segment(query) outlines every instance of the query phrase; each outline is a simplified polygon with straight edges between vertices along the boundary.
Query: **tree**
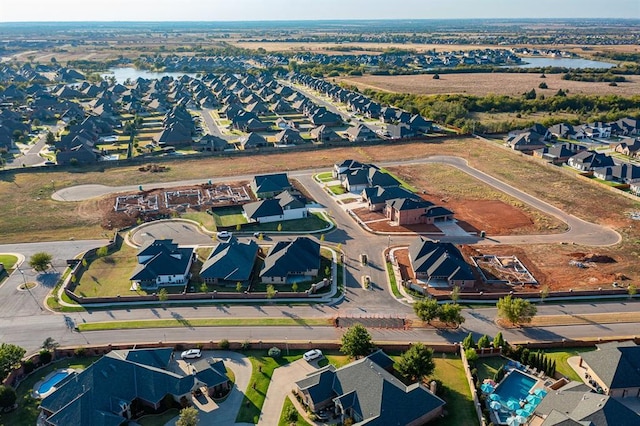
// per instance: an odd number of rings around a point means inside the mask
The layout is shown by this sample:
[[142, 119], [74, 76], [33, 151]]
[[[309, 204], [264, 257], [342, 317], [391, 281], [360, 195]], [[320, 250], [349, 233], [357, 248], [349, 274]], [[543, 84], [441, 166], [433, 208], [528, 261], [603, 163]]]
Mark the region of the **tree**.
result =
[[176, 426], [195, 426], [199, 423], [198, 414], [198, 410], [194, 407], [185, 407], [180, 412], [179, 418], [176, 422]]
[[55, 135], [51, 132], [49, 131], [46, 136], [46, 144], [51, 145], [53, 145], [55, 142]]
[[243, 287], [242, 283], [239, 280], [236, 284], [236, 290], [237, 292], [241, 292]]
[[486, 335], [484, 335], [479, 339], [477, 344], [478, 348], [489, 348], [491, 343], [489, 337]]
[[266, 288], [266, 296], [268, 299], [272, 299], [276, 294], [277, 292], [272, 284], [268, 284]]
[[207, 285], [204, 281], [200, 287], [200, 291], [203, 293], [208, 293], [209, 291], [208, 285]]
[[59, 344], [56, 340], [51, 337], [47, 337], [43, 342], [41, 347], [44, 349], [49, 350], [53, 350], [59, 346]]
[[158, 300], [161, 302], [166, 302], [168, 299], [168, 293], [166, 289], [167, 288], [161, 288], [158, 293]]
[[433, 350], [418, 342], [417, 344], [413, 345], [401, 355], [397, 369], [400, 374], [412, 381], [418, 381], [427, 376], [431, 375], [435, 368], [435, 364], [433, 360]]
[[628, 286], [628, 290], [629, 298], [633, 298], [636, 294], [637, 293], [637, 289], [635, 285], [631, 284]]
[[18, 366], [23, 357], [26, 352], [24, 349], [16, 345], [5, 343], [0, 344], [0, 368], [1, 380], [5, 377], [12, 371], [14, 367]]
[[455, 305], [459, 299], [460, 295], [460, 287], [456, 285], [455, 285], [452, 290], [451, 293], [450, 298], [451, 296], [451, 300]]
[[296, 424], [298, 420], [299, 415], [297, 410], [296, 407], [291, 404], [292, 405], [288, 405], [286, 411], [285, 409], [284, 417], [286, 421], [290, 424]]
[[241, 225], [239, 222], [236, 226], [236, 231], [240, 231], [241, 229]]
[[15, 390], [11, 386], [0, 385], [0, 408], [7, 409], [13, 407], [15, 403], [17, 398]]
[[538, 87], [541, 89], [547, 89], [548, 87], [548, 86], [545, 82], [541, 82]]
[[521, 298], [513, 298], [511, 294], [499, 299], [497, 303], [498, 316], [507, 320], [513, 324], [529, 323], [536, 314], [538, 309], [528, 301]]
[[371, 336], [367, 329], [361, 324], [358, 323], [348, 329], [343, 335], [341, 341], [342, 345], [340, 351], [346, 355], [353, 358], [358, 358], [362, 356], [368, 355], [373, 347]]
[[493, 340], [493, 344], [494, 348], [504, 347], [505, 345], [505, 341], [501, 332], [498, 332], [494, 338]]
[[467, 361], [471, 364], [475, 364], [475, 363], [479, 358], [478, 354], [474, 348], [470, 348], [465, 350], [465, 355], [467, 359]]
[[440, 77], [438, 73], [437, 73], [433, 75], [432, 79], [436, 80], [440, 79]]
[[282, 231], [282, 225], [280, 222], [277, 227], [277, 231], [280, 232]]
[[540, 297], [542, 304], [549, 295], [549, 287], [545, 285], [542, 288], [540, 291]]
[[298, 292], [299, 285], [298, 287], [298, 285], [295, 281], [292, 285], [292, 291], [294, 292]]
[[461, 305], [448, 303], [440, 306], [439, 314], [438, 317], [442, 322], [456, 326], [463, 323], [465, 320], [461, 313]]
[[474, 339], [473, 334], [474, 333], [470, 332], [469, 333], [462, 342], [462, 345], [464, 349], [474, 348], [475, 347], [475, 343]]
[[52, 260], [52, 255], [48, 253], [44, 252], [38, 252], [31, 256], [30, 261], [29, 259], [29, 264], [32, 268], [38, 272], [43, 272], [47, 270]]
[[440, 308], [436, 299], [425, 299], [417, 302], [413, 304], [414, 311], [418, 317], [423, 321], [430, 323], [432, 320], [437, 318]]
[[319, 239], [320, 239], [321, 242], [324, 242], [325, 240], [325, 234], [321, 234]]

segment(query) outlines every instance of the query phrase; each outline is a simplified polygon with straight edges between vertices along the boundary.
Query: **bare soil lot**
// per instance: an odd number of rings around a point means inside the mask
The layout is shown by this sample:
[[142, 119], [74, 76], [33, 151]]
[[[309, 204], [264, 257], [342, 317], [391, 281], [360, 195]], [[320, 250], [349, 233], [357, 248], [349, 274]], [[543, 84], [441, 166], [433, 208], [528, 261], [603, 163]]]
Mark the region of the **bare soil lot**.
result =
[[[610, 86], [605, 82], [598, 83], [562, 80], [562, 74], [546, 74], [546, 78], [542, 79], [538, 73], [469, 73], [465, 74], [440, 74], [440, 79], [433, 79], [433, 75], [376, 76], [372, 75], [336, 78], [336, 80], [357, 86], [362, 89], [367, 88], [383, 91], [428, 95], [435, 94], [465, 94], [483, 96], [490, 94], [517, 96], [534, 88], [539, 95], [552, 96], [560, 89], [566, 91], [570, 94], [605, 95], [613, 94], [623, 96], [631, 96], [640, 92], [640, 76], [624, 76], [629, 81], [620, 83], [616, 86]], [[541, 89], [537, 86], [544, 81], [547, 85], [548, 89]]]

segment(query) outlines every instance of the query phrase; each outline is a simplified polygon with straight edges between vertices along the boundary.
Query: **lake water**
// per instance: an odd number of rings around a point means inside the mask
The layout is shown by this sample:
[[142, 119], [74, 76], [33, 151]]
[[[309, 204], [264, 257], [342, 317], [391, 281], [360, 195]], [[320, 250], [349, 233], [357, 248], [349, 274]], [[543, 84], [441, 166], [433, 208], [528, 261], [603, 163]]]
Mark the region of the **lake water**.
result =
[[120, 67], [118, 68], [111, 68], [108, 73], [101, 74], [102, 77], [107, 77], [114, 76], [118, 83], [123, 83], [128, 79], [134, 82], [137, 78], [152, 79], [160, 79], [166, 76], [172, 77], [175, 79], [179, 78], [186, 74], [187, 76], [195, 77], [195, 73], [171, 72], [153, 72], [145, 70], [141, 70], [131, 67]]
[[523, 68], [554, 67], [572, 68], [577, 69], [583, 68], [606, 69], [614, 67], [616, 64], [577, 58], [562, 58], [540, 57], [526, 57], [521, 58], [526, 64], [519, 65], [516, 67]]

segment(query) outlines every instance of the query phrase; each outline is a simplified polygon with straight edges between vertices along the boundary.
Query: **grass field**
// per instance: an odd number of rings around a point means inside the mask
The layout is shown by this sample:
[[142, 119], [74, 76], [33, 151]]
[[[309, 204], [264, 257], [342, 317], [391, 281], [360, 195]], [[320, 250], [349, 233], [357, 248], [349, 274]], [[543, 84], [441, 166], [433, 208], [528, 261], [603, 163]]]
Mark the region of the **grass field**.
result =
[[435, 373], [429, 378], [442, 380], [444, 391], [442, 397], [447, 403], [445, 407], [448, 414], [445, 418], [439, 419], [429, 424], [440, 426], [457, 425], [477, 425], [478, 421], [476, 417], [470, 390], [467, 381], [461, 359], [451, 354], [434, 354], [434, 361], [436, 366]]
[[3, 264], [5, 269], [8, 270], [13, 269], [13, 268], [18, 260], [17, 256], [5, 254], [0, 254], [0, 263], [2, 263]]
[[291, 408], [295, 409], [295, 408], [288, 395], [285, 399], [282, 409], [281, 415], [277, 426], [312, 426], [304, 419], [300, 413], [295, 423], [287, 421], [285, 415]]
[[179, 319], [167, 319], [95, 322], [83, 323], [78, 325], [78, 330], [83, 331], [112, 330], [123, 329], [130, 329], [194, 327], [230, 327], [228, 326], [241, 327], [276, 326], [330, 326], [332, 321], [322, 318], [244, 318], [196, 318], [192, 319], [184, 318]]
[[135, 421], [141, 426], [163, 426], [172, 419], [180, 414], [178, 409], [171, 409], [161, 414], [145, 416]]
[[341, 195], [346, 193], [346, 191], [342, 185], [332, 185], [327, 187], [334, 195]]
[[[628, 82], [618, 83], [618, 86], [611, 86], [606, 82], [597, 83], [566, 80], [562, 80], [563, 74], [547, 74], [543, 80], [538, 73], [464, 73], [462, 74], [440, 74], [440, 79], [433, 79], [432, 75], [425, 74], [419, 75], [383, 76], [368, 75], [335, 78], [338, 81], [354, 85], [362, 89], [367, 88], [383, 91], [405, 93], [432, 95], [437, 94], [464, 94], [484, 96], [490, 94], [518, 96], [527, 91], [535, 89], [537, 93], [552, 96], [560, 89], [567, 91], [571, 94], [600, 95], [606, 95], [613, 94], [621, 96], [631, 96], [640, 92], [640, 76], [625, 76]], [[549, 88], [543, 90], [538, 87], [541, 82], [545, 82]]]
[[137, 265], [136, 250], [124, 243], [120, 249], [104, 257], [95, 259], [87, 265], [87, 270], [83, 273], [75, 290], [76, 294], [86, 297], [94, 297], [136, 294], [147, 294], [143, 290], [139, 290], [135, 293], [130, 291], [131, 283], [130, 278]]
[[332, 174], [332, 172], [324, 172], [316, 175], [317, 179], [321, 181], [322, 182], [328, 182], [334, 180], [334, 178]]
[[573, 348], [570, 350], [566, 350], [554, 349], [545, 351], [545, 354], [551, 359], [556, 360], [556, 371], [571, 380], [581, 382], [584, 380], [568, 365], [567, 359], [571, 357], [576, 356], [583, 352], [593, 351], [597, 348], [593, 347], [585, 347], [583, 348]]
[[244, 224], [248, 223], [247, 219], [242, 214], [243, 211], [241, 207], [227, 207], [229, 208], [216, 209], [213, 216], [216, 226], [223, 227], [228, 227], [235, 226], [238, 224]]
[[203, 226], [210, 231], [216, 231], [216, 224], [212, 215], [204, 212], [187, 212], [180, 215], [182, 218], [192, 220], [198, 223]]

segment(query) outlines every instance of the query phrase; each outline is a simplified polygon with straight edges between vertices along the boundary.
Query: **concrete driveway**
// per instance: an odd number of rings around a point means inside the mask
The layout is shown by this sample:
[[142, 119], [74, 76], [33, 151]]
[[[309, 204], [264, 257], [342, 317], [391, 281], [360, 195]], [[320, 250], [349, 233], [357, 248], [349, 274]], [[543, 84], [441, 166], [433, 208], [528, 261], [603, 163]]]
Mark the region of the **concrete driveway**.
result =
[[296, 381], [317, 370], [317, 360], [310, 363], [302, 359], [300, 359], [292, 363], [275, 369], [267, 393], [261, 415], [257, 424], [267, 426], [277, 425], [279, 420], [284, 402], [286, 396], [290, 395]]
[[[235, 384], [226, 400], [219, 404], [207, 397], [202, 397], [198, 399], [193, 399], [194, 406], [199, 410], [200, 425], [228, 425], [235, 424], [235, 420], [243, 399], [244, 394], [249, 384], [252, 371], [251, 361], [243, 354], [229, 351], [203, 351], [203, 358], [212, 357], [216, 359], [222, 359], [225, 365], [228, 369], [232, 370], [235, 375]], [[188, 372], [188, 363], [178, 358], [176, 367], [184, 372]], [[175, 426], [179, 416], [164, 424], [166, 426]]]

